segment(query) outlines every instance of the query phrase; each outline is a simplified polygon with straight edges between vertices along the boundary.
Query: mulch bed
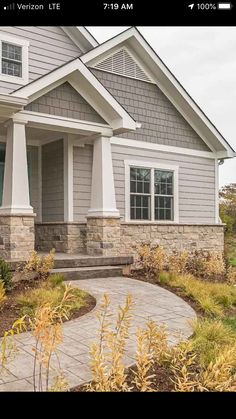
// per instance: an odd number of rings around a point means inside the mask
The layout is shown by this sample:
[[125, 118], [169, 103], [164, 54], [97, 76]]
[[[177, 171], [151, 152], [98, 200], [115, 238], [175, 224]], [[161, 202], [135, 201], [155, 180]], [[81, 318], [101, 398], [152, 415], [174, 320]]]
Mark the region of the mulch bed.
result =
[[[173, 374], [171, 370], [167, 367], [155, 365], [150, 372], [150, 375], [155, 375], [152, 380], [152, 384], [151, 386], [153, 390], [153, 391], [164, 392], [171, 392], [175, 391], [173, 379]], [[136, 367], [135, 366], [131, 366], [126, 370], [127, 378], [127, 383], [131, 388], [132, 386], [132, 392], [138, 392], [138, 391], [133, 382], [135, 376], [134, 372], [136, 371]], [[86, 386], [87, 385], [80, 385], [70, 389], [70, 392], [85, 392], [87, 391]]]
[[[16, 299], [18, 295], [30, 289], [38, 288], [42, 285], [43, 281], [37, 280], [27, 281], [21, 280], [15, 284], [14, 288], [7, 292], [7, 299], [4, 303], [3, 307], [0, 310], [0, 337], [2, 337], [6, 331], [10, 329], [15, 321], [22, 316], [21, 309], [21, 305], [17, 304]], [[83, 316], [89, 312], [95, 307], [96, 303], [96, 299], [92, 296], [88, 294], [86, 302], [87, 304], [79, 309], [73, 312], [69, 320], [77, 318]]]

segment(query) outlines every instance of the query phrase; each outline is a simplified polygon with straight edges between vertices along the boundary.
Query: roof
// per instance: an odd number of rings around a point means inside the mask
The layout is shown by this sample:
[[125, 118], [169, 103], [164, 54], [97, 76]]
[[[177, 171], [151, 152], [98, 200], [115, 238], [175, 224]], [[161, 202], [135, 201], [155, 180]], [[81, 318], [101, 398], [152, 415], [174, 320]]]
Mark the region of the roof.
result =
[[72, 86], [103, 118], [110, 126], [116, 134], [129, 131], [134, 130], [139, 126], [133, 118], [129, 114], [111, 94], [92, 73], [80, 59], [79, 57], [69, 62], [36, 80], [16, 90], [9, 95], [11, 98], [15, 97], [25, 99], [27, 99], [27, 103], [30, 103], [39, 97], [44, 95], [66, 81], [68, 81]]
[[80, 57], [83, 63], [90, 67], [94, 66], [97, 61], [101, 60], [101, 57], [111, 50], [114, 50], [122, 45], [128, 46], [139, 58], [145, 64], [146, 68], [149, 73], [151, 78], [168, 98], [187, 121], [213, 152], [216, 152], [219, 158], [228, 158], [236, 155], [234, 150], [219, 131], [180, 83], [145, 39], [136, 27], [132, 27], [98, 45], [91, 50], [85, 53]]

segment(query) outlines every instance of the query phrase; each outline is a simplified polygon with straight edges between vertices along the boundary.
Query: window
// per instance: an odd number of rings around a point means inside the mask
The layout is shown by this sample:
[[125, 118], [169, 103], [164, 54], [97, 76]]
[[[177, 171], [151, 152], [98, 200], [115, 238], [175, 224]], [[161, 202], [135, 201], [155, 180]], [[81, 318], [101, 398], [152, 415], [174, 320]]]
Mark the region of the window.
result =
[[4, 42], [2, 42], [2, 74], [5, 74], [18, 77], [22, 77], [22, 47], [20, 46], [14, 45]]
[[155, 220], [173, 220], [173, 203], [174, 199], [173, 194], [173, 172], [169, 171], [159, 170], [154, 170], [154, 190], [155, 198], [154, 202], [155, 208]]
[[152, 163], [137, 162], [125, 161], [126, 183], [126, 220], [167, 221], [171, 221], [178, 222], [178, 167], [174, 166], [171, 167], [161, 164], [157, 167]]
[[0, 32], [0, 80], [6, 81], [18, 84], [28, 84], [28, 49], [29, 43], [26, 41]]
[[137, 219], [150, 220], [150, 206], [151, 190], [150, 183], [151, 177], [151, 173], [150, 169], [136, 168], [130, 168], [130, 208], [131, 214], [130, 219]]

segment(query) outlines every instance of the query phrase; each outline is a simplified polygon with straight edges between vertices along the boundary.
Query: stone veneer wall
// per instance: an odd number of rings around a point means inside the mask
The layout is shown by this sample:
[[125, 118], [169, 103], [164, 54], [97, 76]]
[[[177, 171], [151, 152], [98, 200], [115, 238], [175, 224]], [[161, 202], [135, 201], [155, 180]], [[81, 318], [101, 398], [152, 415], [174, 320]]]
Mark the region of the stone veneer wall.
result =
[[82, 223], [51, 223], [37, 223], [35, 226], [35, 234], [36, 250], [41, 251], [50, 251], [53, 247], [57, 252], [70, 253], [86, 253], [86, 224]]
[[120, 235], [122, 239], [120, 243], [120, 255], [133, 255], [134, 257], [137, 255], [135, 247], [142, 244], [161, 245], [169, 252], [171, 252], [175, 250], [180, 251], [186, 250], [190, 251], [197, 250], [209, 250], [221, 252], [224, 250], [224, 225], [187, 225], [183, 224], [173, 225], [163, 225], [151, 223], [145, 224], [121, 223]]
[[0, 258], [8, 260], [14, 259], [27, 260], [34, 249], [35, 242], [34, 225], [34, 215], [5, 215], [1, 214], [0, 217]]
[[120, 218], [114, 218], [110, 217], [104, 218], [99, 218], [87, 217], [87, 253], [90, 255], [115, 256], [120, 256]]

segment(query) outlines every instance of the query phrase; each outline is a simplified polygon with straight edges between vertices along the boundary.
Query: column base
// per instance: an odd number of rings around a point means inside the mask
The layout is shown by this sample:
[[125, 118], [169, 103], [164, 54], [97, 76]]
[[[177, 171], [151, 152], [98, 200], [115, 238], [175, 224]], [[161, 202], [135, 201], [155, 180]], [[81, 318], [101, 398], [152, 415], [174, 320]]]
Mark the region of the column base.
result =
[[9, 260], [14, 259], [23, 260], [27, 260], [34, 249], [35, 240], [34, 227], [34, 214], [30, 215], [12, 215], [6, 214], [4, 215], [0, 214], [0, 258]]
[[116, 217], [115, 218], [111, 217], [104, 218], [100, 217], [99, 218], [91, 217], [87, 217], [87, 251], [88, 255], [97, 256], [95, 255], [110, 256], [119, 256], [120, 252], [120, 218]]

